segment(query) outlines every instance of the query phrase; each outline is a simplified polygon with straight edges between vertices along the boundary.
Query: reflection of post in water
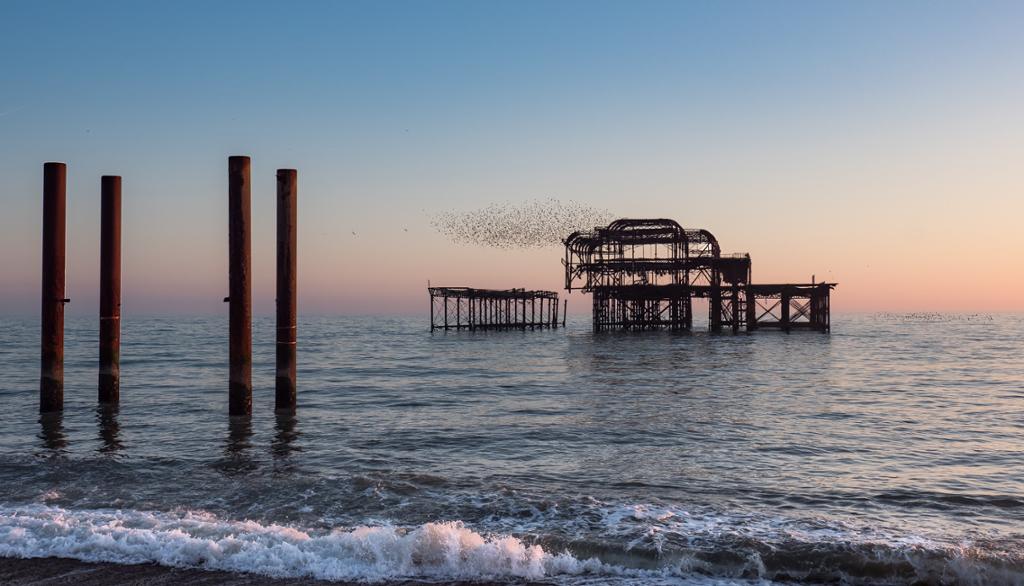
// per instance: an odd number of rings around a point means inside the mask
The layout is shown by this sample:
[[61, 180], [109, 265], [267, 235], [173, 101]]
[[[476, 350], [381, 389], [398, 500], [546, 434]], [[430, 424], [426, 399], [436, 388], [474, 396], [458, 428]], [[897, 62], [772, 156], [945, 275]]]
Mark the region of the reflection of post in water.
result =
[[279, 412], [276, 414], [275, 433], [274, 439], [271, 446], [272, 452], [275, 457], [288, 457], [293, 450], [300, 449], [293, 444], [300, 434], [297, 430], [297, 421], [294, 414], [286, 412]]
[[233, 416], [229, 418], [229, 432], [225, 449], [225, 455], [231, 457], [238, 457], [244, 455], [247, 449], [251, 447], [250, 441], [252, 434], [251, 418], [248, 416]]
[[62, 451], [66, 448], [68, 443], [63, 428], [62, 414], [59, 410], [55, 412], [41, 413], [39, 421], [41, 426], [41, 430], [38, 437], [42, 440], [42, 444], [45, 449], [57, 451]]
[[123, 445], [119, 436], [120, 431], [118, 419], [118, 410], [116, 405], [100, 405], [96, 412], [99, 437], [102, 443], [99, 451], [103, 453], [113, 453], [122, 449]]

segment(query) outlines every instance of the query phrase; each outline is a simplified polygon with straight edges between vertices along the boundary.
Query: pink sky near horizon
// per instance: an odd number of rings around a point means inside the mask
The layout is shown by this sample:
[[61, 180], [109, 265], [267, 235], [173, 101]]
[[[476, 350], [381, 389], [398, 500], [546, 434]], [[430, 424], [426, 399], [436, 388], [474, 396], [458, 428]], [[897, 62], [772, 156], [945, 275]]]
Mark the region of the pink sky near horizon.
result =
[[[814, 198], [779, 203], [788, 210], [789, 225], [781, 230], [759, 219], [781, 217], [768, 206], [747, 211], [730, 209], [730, 203], [711, 198], [695, 205], [699, 214], [688, 214], [686, 205], [636, 205], [637, 217], [673, 217], [689, 227], [705, 227], [717, 235], [724, 252], [750, 252], [755, 282], [808, 282], [812, 278], [840, 283], [833, 295], [833, 311], [1024, 311], [1024, 267], [1014, 250], [1024, 250], [1024, 233], [1015, 227], [1024, 210], [1008, 189], [1002, 206], [979, 211], [965, 198], [946, 198], [941, 205], [929, 205], [927, 196], [887, 202], [883, 192], [864, 205], [850, 205], [850, 199], [823, 200], [821, 210], [811, 208]], [[345, 217], [344, 209], [317, 209], [318, 198], [306, 193], [300, 168], [299, 312], [315, 314], [427, 314], [426, 283], [500, 288], [523, 287], [563, 291], [562, 247], [519, 250], [481, 248], [452, 243], [430, 226], [429, 215], [418, 211], [393, 222], [364, 209], [351, 211], [359, 216], [341, 225], [331, 217]], [[214, 314], [227, 311], [221, 300], [227, 290], [226, 197], [211, 188], [202, 215], [175, 214], [173, 210], [141, 210], [133, 204], [134, 183], [126, 179], [123, 282], [125, 314]], [[98, 201], [98, 185], [69, 193], [69, 211], [68, 272], [69, 315], [90, 315], [98, 308], [98, 207], [82, 200]], [[40, 205], [28, 206], [17, 231], [7, 230], [0, 238], [5, 286], [2, 294], [4, 314], [37, 314], [40, 249]], [[254, 190], [254, 303], [257, 314], [273, 312], [274, 266], [272, 182]], [[571, 313], [589, 313], [589, 298], [575, 292], [569, 297]], [[168, 214], [166, 223], [141, 223], [146, 212]]]

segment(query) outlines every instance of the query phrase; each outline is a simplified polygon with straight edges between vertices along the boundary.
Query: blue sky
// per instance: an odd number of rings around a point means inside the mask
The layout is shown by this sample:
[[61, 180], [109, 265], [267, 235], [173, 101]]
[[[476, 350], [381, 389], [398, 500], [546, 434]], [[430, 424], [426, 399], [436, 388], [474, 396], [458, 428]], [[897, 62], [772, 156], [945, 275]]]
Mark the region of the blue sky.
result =
[[[715, 232], [727, 250], [750, 251], [762, 280], [804, 280], [813, 272], [842, 282], [836, 306], [858, 309], [1022, 309], [1024, 277], [996, 277], [992, 266], [967, 267], [969, 280], [982, 283], [978, 296], [935, 291], [949, 271], [933, 258], [907, 272], [907, 259], [934, 255], [968, 263], [958, 239], [975, 243], [973, 253], [1020, 268], [1024, 242], [1011, 218], [1023, 216], [1024, 120], [1024, 4], [904, 2], [504, 2], [1, 2], [0, 9], [0, 201], [1, 313], [37, 312], [41, 163], [52, 159], [69, 162], [69, 288], [81, 291], [71, 311], [92, 312], [98, 252], [98, 192], [101, 173], [125, 176], [125, 312], [214, 312], [226, 282], [226, 158], [234, 153], [253, 155], [257, 310], [270, 311], [273, 297], [273, 172], [280, 166], [300, 169], [300, 288], [304, 307], [323, 312], [360, 313], [420, 310], [425, 279], [457, 284], [559, 288], [558, 251], [499, 252], [454, 246], [429, 229], [429, 213], [544, 197], [575, 199], [629, 216], [662, 215]], [[395, 224], [411, 230], [396, 238]]]

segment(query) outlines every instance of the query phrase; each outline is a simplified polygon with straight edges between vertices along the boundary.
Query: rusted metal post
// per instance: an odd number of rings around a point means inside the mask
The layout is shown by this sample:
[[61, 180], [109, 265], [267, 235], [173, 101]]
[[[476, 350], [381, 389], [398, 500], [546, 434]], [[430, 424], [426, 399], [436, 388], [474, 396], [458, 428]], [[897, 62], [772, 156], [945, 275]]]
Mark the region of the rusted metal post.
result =
[[277, 174], [277, 271], [276, 296], [276, 365], [275, 410], [279, 412], [295, 412], [297, 399], [296, 383], [297, 297], [297, 171], [293, 169], [278, 169]]
[[562, 318], [562, 325], [563, 329], [564, 329], [566, 321], [567, 310], [567, 306], [568, 300], [566, 299], [565, 298], [564, 302]]
[[230, 364], [229, 385], [229, 415], [251, 415], [251, 206], [250, 158], [245, 156], [231, 156], [229, 160], [229, 351]]
[[65, 296], [66, 188], [66, 167], [65, 163], [47, 162], [44, 166], [43, 191], [43, 231], [42, 254], [40, 407], [40, 413], [54, 412], [63, 410], [63, 364], [64, 304], [69, 301]]
[[119, 403], [119, 364], [120, 342], [121, 288], [121, 176], [102, 176], [101, 181], [101, 240], [100, 285], [99, 364], [98, 387], [98, 400], [100, 404], [114, 406]]

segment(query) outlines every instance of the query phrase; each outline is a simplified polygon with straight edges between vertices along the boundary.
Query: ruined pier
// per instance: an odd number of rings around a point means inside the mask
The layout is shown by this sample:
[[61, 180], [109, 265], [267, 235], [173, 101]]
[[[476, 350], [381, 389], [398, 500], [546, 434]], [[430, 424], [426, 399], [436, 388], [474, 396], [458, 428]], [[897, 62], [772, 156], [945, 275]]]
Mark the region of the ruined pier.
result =
[[[428, 287], [431, 313], [431, 330], [498, 330], [555, 328], [559, 326], [560, 313], [558, 293], [551, 291], [538, 291], [519, 288], [506, 290], [482, 289], [467, 287]], [[564, 327], [564, 311], [561, 317]]]
[[832, 283], [784, 284], [753, 284], [750, 254], [722, 254], [718, 241], [711, 232], [701, 229], [685, 229], [671, 219], [621, 219], [587, 232], [576, 232], [565, 239], [565, 287], [568, 291], [579, 290], [592, 294], [593, 326], [596, 331], [611, 329], [643, 330], [648, 329], [693, 330], [693, 299], [708, 299], [709, 331], [775, 329], [786, 331], [802, 329], [826, 332], [830, 330], [830, 291], [836, 286]]

